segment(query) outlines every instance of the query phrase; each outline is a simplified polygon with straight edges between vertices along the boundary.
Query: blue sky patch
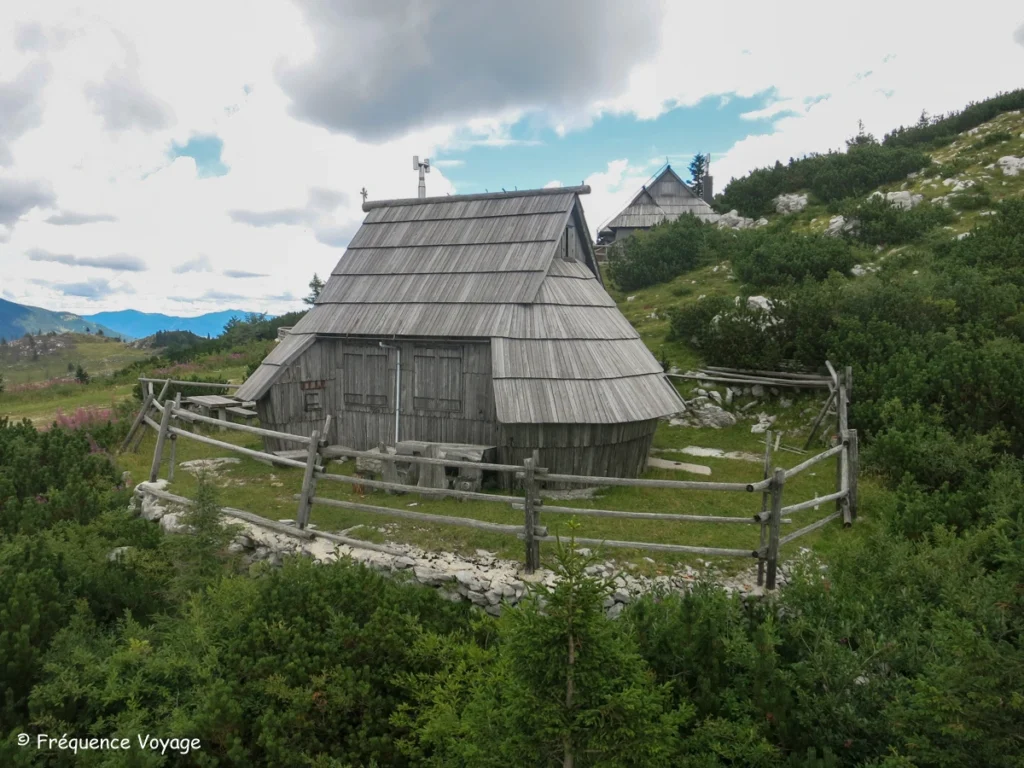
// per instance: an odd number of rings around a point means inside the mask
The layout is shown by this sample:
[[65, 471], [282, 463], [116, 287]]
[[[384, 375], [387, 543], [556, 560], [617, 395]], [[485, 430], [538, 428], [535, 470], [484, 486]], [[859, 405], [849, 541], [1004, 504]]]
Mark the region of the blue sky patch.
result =
[[190, 157], [194, 159], [200, 177], [213, 177], [226, 175], [230, 169], [221, 161], [221, 154], [223, 147], [223, 141], [214, 135], [206, 136], [193, 136], [183, 145], [172, 143], [171, 158]]
[[609, 160], [626, 158], [632, 166], [660, 166], [668, 160], [683, 176], [694, 153], [711, 153], [713, 176], [715, 156], [723, 154], [738, 141], [749, 136], [772, 133], [772, 124], [786, 113], [775, 114], [769, 119], [744, 119], [743, 114], [762, 109], [777, 99], [773, 91], [769, 91], [749, 98], [710, 96], [693, 106], [672, 109], [654, 120], [639, 120], [631, 115], [604, 115], [588, 128], [569, 132], [560, 138], [552, 129], [527, 118], [514, 125], [508, 134], [513, 143], [503, 146], [475, 145], [460, 149], [449, 149], [433, 159], [462, 194], [515, 188], [538, 188], [555, 179], [568, 186], [578, 184], [592, 173], [606, 170]]

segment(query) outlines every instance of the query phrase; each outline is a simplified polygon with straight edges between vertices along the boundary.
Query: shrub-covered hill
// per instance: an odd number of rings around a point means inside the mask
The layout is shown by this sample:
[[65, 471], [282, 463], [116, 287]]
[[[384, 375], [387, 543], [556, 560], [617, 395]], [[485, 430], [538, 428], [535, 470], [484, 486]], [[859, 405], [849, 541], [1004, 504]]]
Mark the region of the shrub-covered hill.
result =
[[[809, 187], [791, 187], [774, 182], [769, 187], [783, 189], [787, 199], [768, 198], [767, 226], [737, 230], [716, 228], [685, 219], [634, 238], [605, 269], [610, 290], [625, 315], [639, 329], [652, 351], [674, 365], [691, 366], [702, 357], [696, 348], [670, 332], [670, 315], [705, 298], [776, 292], [812, 277], [819, 282], [834, 270], [850, 280], [850, 287], [887, 266], [886, 275], [905, 274], [927, 280], [934, 255], [948, 251], [953, 241], [998, 218], [998, 203], [1024, 199], [1024, 112], [1013, 108], [978, 124], [978, 116], [989, 116], [994, 106], [1015, 104], [1016, 94], [996, 98], [930, 123], [934, 131], [916, 127], [895, 132], [887, 137], [904, 136], [896, 145], [920, 151], [924, 166], [897, 174], [883, 172], [894, 179], [847, 198], [824, 200]], [[748, 195], [751, 178], [776, 174], [791, 181], [789, 169], [780, 165], [732, 182], [715, 204], [735, 208], [734, 188]], [[888, 147], [864, 136], [850, 140], [847, 155]], [[839, 155], [819, 156], [817, 166], [838, 174], [849, 165], [835, 162]], [[960, 134], [947, 134], [948, 124], [965, 124], [971, 126]], [[760, 215], [761, 208], [747, 209], [743, 213]], [[779, 213], [777, 207], [794, 212]]]
[[882, 476], [898, 494], [900, 513], [893, 523], [901, 536], [928, 538], [937, 524], [959, 532], [1024, 528], [1024, 509], [1019, 498], [1006, 506], [997, 500], [1004, 482], [1024, 484], [1024, 173], [1015, 170], [1024, 152], [1024, 115], [1011, 109], [929, 150], [927, 167], [871, 192], [826, 205], [809, 194], [807, 207], [797, 213], [773, 214], [766, 226], [733, 231], [685, 218], [628, 239], [606, 267], [620, 307], [667, 366], [692, 367], [697, 364], [769, 369], [791, 362], [819, 370], [827, 358], [838, 366], [852, 366], [855, 380], [850, 424], [861, 432], [865, 470]]

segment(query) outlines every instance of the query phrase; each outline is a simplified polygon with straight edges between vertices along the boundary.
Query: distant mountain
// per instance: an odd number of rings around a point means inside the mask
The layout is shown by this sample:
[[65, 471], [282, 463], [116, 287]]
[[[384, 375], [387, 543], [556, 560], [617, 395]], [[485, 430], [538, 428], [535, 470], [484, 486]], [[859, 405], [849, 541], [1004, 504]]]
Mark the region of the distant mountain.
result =
[[66, 312], [58, 312], [20, 304], [0, 299], [0, 337], [10, 340], [18, 339], [28, 333], [33, 334], [54, 332], [59, 333], [73, 332], [80, 333], [103, 331], [105, 335], [113, 337], [119, 336], [128, 341], [135, 337], [130, 332], [115, 330], [99, 321]]
[[133, 310], [124, 310], [115, 312], [104, 312], [86, 316], [87, 320], [109, 326], [122, 334], [137, 338], [149, 337], [160, 331], [188, 331], [203, 337], [218, 337], [223, 331], [224, 327], [232, 317], [244, 318], [247, 313], [240, 310], [229, 310], [205, 314], [195, 317], [170, 316], [156, 313], [146, 313]]

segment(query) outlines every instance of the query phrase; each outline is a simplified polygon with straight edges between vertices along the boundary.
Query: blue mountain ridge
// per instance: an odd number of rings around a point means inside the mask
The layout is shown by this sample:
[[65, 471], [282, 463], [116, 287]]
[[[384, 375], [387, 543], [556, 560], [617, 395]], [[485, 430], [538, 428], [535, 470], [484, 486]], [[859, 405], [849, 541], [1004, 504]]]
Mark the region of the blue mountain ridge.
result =
[[123, 310], [114, 312], [103, 312], [85, 316], [85, 320], [106, 325], [120, 333], [135, 338], [142, 338], [150, 336], [160, 331], [189, 331], [203, 337], [209, 336], [216, 337], [222, 333], [227, 322], [233, 317], [244, 318], [248, 312], [240, 310], [228, 310], [210, 313], [194, 317], [171, 316], [158, 313], [146, 313], [135, 310]]

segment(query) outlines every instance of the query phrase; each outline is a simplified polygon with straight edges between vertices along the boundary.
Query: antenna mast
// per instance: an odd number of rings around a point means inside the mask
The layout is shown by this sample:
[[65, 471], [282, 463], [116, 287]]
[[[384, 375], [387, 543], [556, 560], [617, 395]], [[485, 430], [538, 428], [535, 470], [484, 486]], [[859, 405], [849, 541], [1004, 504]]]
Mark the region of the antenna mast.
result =
[[418, 199], [422, 199], [426, 197], [425, 173], [430, 173], [430, 161], [428, 157], [421, 163], [418, 156], [414, 156], [413, 161], [413, 169], [419, 171]]

